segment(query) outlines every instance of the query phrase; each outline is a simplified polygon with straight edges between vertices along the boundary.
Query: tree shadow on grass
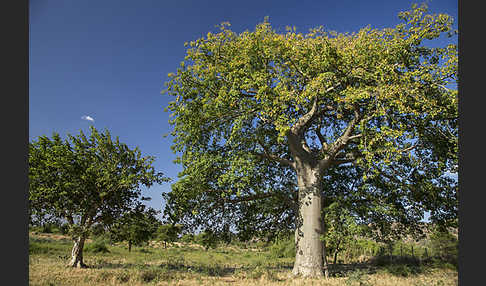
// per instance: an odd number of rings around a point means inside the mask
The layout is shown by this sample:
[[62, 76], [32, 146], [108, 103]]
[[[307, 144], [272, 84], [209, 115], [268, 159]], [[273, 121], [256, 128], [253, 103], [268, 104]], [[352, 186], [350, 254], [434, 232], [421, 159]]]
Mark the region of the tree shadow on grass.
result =
[[387, 256], [381, 256], [379, 257], [375, 257], [367, 262], [346, 264], [330, 264], [328, 268], [331, 277], [347, 277], [354, 272], [359, 271], [365, 274], [373, 274], [377, 272], [385, 272], [394, 276], [405, 277], [422, 274], [426, 271], [426, 262], [414, 257], [403, 256], [401, 257], [397, 256], [393, 257]]
[[[130, 263], [122, 263], [116, 262], [114, 263], [103, 260], [90, 264], [90, 268], [95, 269], [135, 269], [143, 271], [141, 272], [152, 271], [177, 274], [175, 273], [190, 273], [212, 277], [226, 277], [241, 273], [246, 273], [245, 276], [260, 276], [264, 274], [274, 273], [276, 271], [290, 271], [292, 267], [289, 265], [254, 265], [232, 266], [214, 264], [210, 265], [198, 264], [188, 264], [183, 262], [169, 261], [157, 265]], [[278, 280], [278, 278], [273, 278], [274, 280]]]

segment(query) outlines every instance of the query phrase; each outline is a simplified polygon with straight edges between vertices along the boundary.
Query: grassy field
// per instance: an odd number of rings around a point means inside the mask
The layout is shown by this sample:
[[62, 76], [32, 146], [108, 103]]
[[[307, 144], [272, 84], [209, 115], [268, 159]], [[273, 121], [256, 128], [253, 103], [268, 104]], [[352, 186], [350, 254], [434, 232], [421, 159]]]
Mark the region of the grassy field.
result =
[[159, 245], [153, 243], [144, 247], [133, 247], [131, 253], [122, 245], [107, 245], [108, 252], [97, 252], [90, 240], [85, 247], [84, 259], [89, 268], [77, 269], [66, 267], [73, 242], [61, 235], [30, 233], [29, 256], [29, 277], [30, 285], [90, 285], [258, 285], [378, 285], [408, 285], [419, 286], [458, 285], [458, 271], [450, 265], [441, 265], [432, 263], [412, 264], [394, 262], [393, 264], [370, 263], [330, 265], [331, 278], [327, 279], [310, 279], [290, 278], [290, 274], [294, 258], [275, 258], [267, 249], [242, 249], [234, 246], [205, 250], [197, 245], [175, 245], [165, 249]]

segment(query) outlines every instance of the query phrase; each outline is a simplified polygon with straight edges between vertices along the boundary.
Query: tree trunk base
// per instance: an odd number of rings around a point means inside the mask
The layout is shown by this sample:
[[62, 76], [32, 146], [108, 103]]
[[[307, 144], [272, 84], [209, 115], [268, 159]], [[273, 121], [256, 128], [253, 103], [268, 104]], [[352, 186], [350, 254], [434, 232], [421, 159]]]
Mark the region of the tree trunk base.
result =
[[328, 276], [324, 274], [323, 269], [317, 268], [311, 268], [305, 267], [299, 266], [301, 267], [295, 267], [295, 265], [292, 271], [292, 276], [296, 277], [311, 278], [320, 278]]
[[74, 268], [78, 268], [82, 269], [80, 268], [86, 269], [84, 268], [89, 268], [89, 266], [81, 262], [71, 263], [73, 262], [69, 263], [66, 267]]

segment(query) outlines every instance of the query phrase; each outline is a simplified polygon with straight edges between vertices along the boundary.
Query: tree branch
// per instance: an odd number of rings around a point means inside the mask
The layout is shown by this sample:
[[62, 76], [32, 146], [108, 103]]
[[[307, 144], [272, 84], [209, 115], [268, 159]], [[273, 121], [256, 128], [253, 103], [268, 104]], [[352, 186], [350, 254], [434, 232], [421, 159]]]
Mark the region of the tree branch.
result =
[[[295, 134], [299, 134], [303, 132], [310, 124], [315, 117], [318, 116], [322, 115], [323, 113], [327, 111], [333, 110], [335, 109], [331, 106], [324, 106], [326, 107], [318, 111], [318, 96], [316, 96], [313, 101], [311, 109], [305, 114], [301, 117], [298, 120], [291, 129], [291, 131]], [[331, 91], [338, 87], [340, 83], [335, 86], [329, 88], [324, 92], [326, 93]]]
[[416, 148], [418, 146], [416, 145], [412, 145], [412, 146], [399, 150], [398, 149], [398, 153], [406, 153]]
[[360, 153], [356, 152], [351, 152], [353, 153], [344, 154], [346, 155], [341, 158], [335, 158], [331, 160], [331, 164], [334, 165], [339, 165], [347, 163], [351, 163], [355, 161], [362, 156]]
[[321, 124], [319, 123], [316, 130], [315, 131], [318, 138], [320, 142], [322, 147], [321, 148], [321, 152], [326, 151], [329, 147], [329, 146], [326, 141], [322, 133], [321, 132]]
[[257, 138], [257, 143], [261, 146], [264, 151], [264, 153], [262, 153], [254, 152], [254, 154], [263, 158], [269, 159], [289, 166], [295, 169], [295, 165], [293, 161], [283, 158], [269, 152], [268, 148], [265, 147], [263, 143], [259, 140]]
[[363, 118], [363, 114], [359, 112], [359, 108], [355, 105], [354, 110], [354, 116], [341, 136], [333, 143], [331, 145], [329, 152], [329, 156], [332, 158], [342, 149], [346, 146], [351, 137], [358, 138], [362, 135], [360, 134], [352, 136], [351, 135], [354, 131], [355, 127], [359, 121]]

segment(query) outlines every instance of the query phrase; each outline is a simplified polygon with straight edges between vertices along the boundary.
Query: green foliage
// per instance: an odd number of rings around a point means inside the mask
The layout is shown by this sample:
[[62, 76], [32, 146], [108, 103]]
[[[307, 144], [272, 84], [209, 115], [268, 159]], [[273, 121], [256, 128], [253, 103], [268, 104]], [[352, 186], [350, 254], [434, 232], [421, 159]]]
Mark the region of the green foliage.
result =
[[295, 240], [292, 236], [289, 236], [278, 239], [277, 238], [269, 248], [270, 256], [274, 258], [290, 258], [295, 257]]
[[96, 237], [104, 235], [106, 232], [105, 227], [101, 224], [98, 223], [98, 224], [93, 225], [91, 228], [91, 232], [90, 234], [94, 237]]
[[64, 255], [71, 246], [73, 244], [69, 241], [64, 240], [58, 241], [54, 241], [51, 239], [39, 239], [29, 238], [29, 255], [37, 254], [60, 255]]
[[69, 224], [65, 223], [64, 223], [59, 226], [59, 230], [61, 234], [65, 235], [69, 233]]
[[206, 230], [194, 236], [194, 242], [204, 247], [206, 251], [211, 248], [216, 248], [218, 245], [218, 237], [210, 230]]
[[142, 185], [149, 187], [155, 183], [161, 183], [168, 180], [162, 174], [155, 171], [152, 165], [154, 157], [142, 157], [139, 148], [131, 149], [117, 138], [113, 140], [108, 130], [101, 134], [92, 126], [89, 138], [81, 130], [79, 135], [75, 136], [70, 135], [64, 140], [55, 132], [51, 138], [43, 136], [29, 143], [29, 214], [34, 217], [50, 217], [56, 219], [64, 219], [68, 222], [70, 235], [74, 238], [87, 237], [93, 224], [97, 223], [108, 225], [132, 207], [135, 202], [141, 198], [141, 189]]
[[190, 243], [194, 241], [194, 235], [190, 233], [186, 233], [188, 234], [185, 234], [181, 237], [180, 241], [184, 243]]
[[110, 242], [108, 239], [101, 237], [99, 237], [92, 242], [87, 244], [85, 248], [85, 249], [87, 252], [96, 253], [106, 253], [110, 252], [107, 246]]
[[[416, 232], [425, 211], [429, 211], [434, 222], [452, 225], [457, 217], [457, 181], [446, 174], [457, 172], [458, 101], [457, 92], [457, 46], [453, 40], [439, 47], [428, 47], [427, 41], [452, 32], [452, 18], [444, 14], [429, 15], [425, 4], [399, 14], [401, 23], [392, 28], [374, 29], [368, 26], [352, 34], [333, 33], [318, 27], [305, 34], [290, 29], [285, 33], [277, 33], [266, 19], [253, 30], [235, 34], [228, 23], [221, 24], [220, 30], [187, 44], [186, 56], [175, 73], [169, 74], [166, 93], [174, 98], [167, 108], [171, 115], [174, 139], [173, 150], [181, 154], [176, 161], [184, 166], [179, 179], [165, 197], [167, 201], [165, 212], [167, 218], [194, 230], [199, 227], [211, 228], [214, 234], [222, 236], [229, 225], [233, 225], [240, 239], [295, 228], [297, 193], [296, 175], [304, 166], [325, 166], [316, 171], [321, 176], [323, 198], [339, 201], [339, 207], [348, 210], [346, 215], [368, 225], [383, 242], [406, 232]], [[352, 223], [339, 218], [340, 223], [330, 226], [342, 237], [351, 237], [344, 226]], [[328, 240], [329, 248], [340, 248], [331, 245], [333, 240]]]
[[446, 229], [440, 228], [436, 228], [430, 237], [432, 251], [433, 255], [442, 261], [452, 263], [453, 265], [457, 265], [458, 253], [458, 239], [451, 233]]
[[[360, 235], [362, 230], [356, 222], [356, 218], [352, 215], [350, 209], [345, 206], [343, 202], [338, 201], [334, 201], [322, 210], [325, 223], [325, 234], [321, 238], [325, 243], [327, 252], [334, 256], [333, 264], [337, 262], [337, 254], [350, 247], [350, 243], [355, 243], [358, 235]], [[355, 244], [354, 248], [356, 248]]]
[[130, 250], [131, 245], [140, 245], [145, 242], [154, 237], [160, 223], [156, 217], [157, 211], [151, 208], [147, 208], [142, 204], [138, 204], [135, 208], [125, 213], [110, 226], [109, 233], [113, 241], [128, 241]]
[[154, 183], [160, 183], [167, 180], [160, 173], [156, 173], [151, 165], [154, 157], [142, 157], [137, 147], [133, 151], [117, 139], [113, 141], [109, 132], [100, 133], [92, 126], [89, 139], [82, 131], [77, 137], [68, 135], [68, 139], [63, 141], [58, 133], [54, 133], [52, 139], [41, 135], [38, 140], [29, 143], [29, 200], [31, 213], [48, 214], [57, 218], [65, 218], [71, 225], [78, 221], [84, 221], [83, 231], [87, 231], [86, 225], [96, 222], [108, 223], [119, 214], [128, 209], [134, 201], [140, 197], [142, 185], [150, 186]]
[[164, 242], [164, 247], [168, 243], [174, 242], [178, 240], [179, 235], [182, 230], [182, 226], [177, 224], [176, 225], [170, 224], [163, 224], [158, 227], [155, 234], [155, 238], [156, 240]]
[[394, 264], [389, 264], [385, 266], [384, 270], [386, 272], [396, 276], [406, 277], [423, 273], [424, 269], [420, 264], [416, 264], [410, 265], [412, 264], [396, 263], [392, 263]]
[[53, 233], [53, 231], [54, 225], [50, 223], [47, 223], [43, 225], [40, 230], [43, 233]]

